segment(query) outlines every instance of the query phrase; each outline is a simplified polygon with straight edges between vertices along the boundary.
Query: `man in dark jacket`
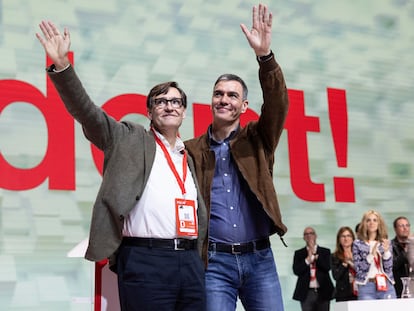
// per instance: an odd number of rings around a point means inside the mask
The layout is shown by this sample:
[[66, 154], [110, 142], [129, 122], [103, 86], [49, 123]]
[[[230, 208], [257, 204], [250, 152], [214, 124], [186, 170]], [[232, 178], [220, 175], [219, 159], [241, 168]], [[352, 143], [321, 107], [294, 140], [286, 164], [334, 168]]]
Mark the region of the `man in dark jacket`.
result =
[[394, 220], [393, 225], [396, 236], [391, 241], [392, 245], [393, 257], [393, 272], [395, 283], [394, 285], [396, 292], [397, 297], [400, 299], [403, 287], [401, 277], [408, 277], [410, 270], [410, 265], [408, 259], [408, 253], [407, 255], [410, 230], [410, 224], [408, 219], [403, 216], [399, 216]]
[[302, 311], [329, 311], [330, 307], [330, 301], [333, 297], [334, 287], [329, 272], [331, 269], [331, 253], [329, 249], [319, 246], [316, 242], [317, 236], [315, 230], [311, 227], [306, 227], [303, 234], [303, 238], [306, 243], [305, 247], [295, 251], [293, 262], [293, 272], [298, 277], [293, 296], [293, 299], [300, 301]]
[[242, 29], [250, 45], [254, 50], [259, 66], [259, 77], [263, 94], [263, 103], [259, 120], [248, 124], [244, 128], [240, 126], [240, 115], [246, 112], [248, 105], [246, 85], [241, 78], [233, 74], [225, 74], [219, 77], [214, 86], [211, 107], [213, 115], [213, 121], [206, 134], [185, 143], [195, 163], [198, 181], [210, 215], [209, 232], [209, 260], [206, 275], [207, 310], [212, 311], [224, 310], [228, 311], [235, 310], [238, 296], [246, 310], [282, 311], [284, 307], [278, 275], [269, 238], [274, 233], [283, 236], [287, 229], [282, 220], [273, 180], [274, 153], [279, 141], [288, 109], [288, 95], [282, 71], [270, 49], [271, 35], [272, 15], [263, 4], [253, 8], [253, 26], [250, 31], [242, 23]]

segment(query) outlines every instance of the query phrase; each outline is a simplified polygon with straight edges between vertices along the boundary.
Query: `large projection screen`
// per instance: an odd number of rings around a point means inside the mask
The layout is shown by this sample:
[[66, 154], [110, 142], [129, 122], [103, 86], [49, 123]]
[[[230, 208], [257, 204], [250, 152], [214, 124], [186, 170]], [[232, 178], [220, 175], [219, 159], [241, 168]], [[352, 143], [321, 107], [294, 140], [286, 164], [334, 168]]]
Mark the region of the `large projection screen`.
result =
[[[181, 135], [185, 140], [201, 133], [210, 119], [209, 105], [214, 81], [221, 73], [235, 73], [245, 80], [249, 88], [249, 120], [259, 115], [262, 101], [255, 58], [240, 28], [240, 22], [251, 27], [251, 11], [254, 1], [104, 0], [0, 0], [0, 310], [93, 310], [94, 265], [80, 257], [69, 256], [88, 236], [92, 206], [101, 180], [99, 156], [95, 156], [79, 125], [65, 113], [53, 88], [46, 80], [46, 59], [43, 49], [35, 37], [39, 22], [44, 19], [52, 20], [62, 29], [67, 26], [71, 33], [74, 66], [91, 98], [119, 118], [133, 120], [147, 126], [148, 122], [140, 101], [154, 84], [169, 80], [176, 80], [188, 94], [187, 116], [181, 129]], [[319, 244], [334, 250], [336, 233], [339, 227], [346, 225], [354, 228], [368, 209], [378, 210], [385, 218], [391, 239], [394, 235], [392, 221], [402, 214], [414, 222], [414, 1], [405, 0], [326, 1], [297, 0], [293, 1], [271, 1], [267, 3], [274, 15], [272, 48], [284, 72], [291, 102], [287, 123], [275, 155], [274, 180], [284, 221], [289, 229], [285, 237], [287, 249], [276, 236], [271, 239], [280, 278], [286, 310], [299, 310], [299, 303], [291, 299], [296, 279], [292, 270], [293, 252], [305, 245], [302, 236], [304, 227], [311, 225], [317, 230]]]

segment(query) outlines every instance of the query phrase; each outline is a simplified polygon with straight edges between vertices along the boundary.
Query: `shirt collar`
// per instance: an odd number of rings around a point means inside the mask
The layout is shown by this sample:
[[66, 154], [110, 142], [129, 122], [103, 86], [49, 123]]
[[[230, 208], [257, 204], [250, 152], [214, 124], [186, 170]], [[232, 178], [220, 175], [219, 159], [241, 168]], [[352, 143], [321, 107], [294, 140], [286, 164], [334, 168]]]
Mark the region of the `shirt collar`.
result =
[[182, 153], [185, 148], [184, 142], [183, 142], [181, 138], [177, 136], [176, 139], [175, 147], [172, 149], [169, 143], [165, 137], [154, 128], [153, 128], [155, 133], [157, 136], [166, 147], [173, 152], [178, 153]]
[[220, 144], [224, 142], [227, 142], [234, 138], [238, 131], [239, 131], [240, 127], [240, 125], [239, 125], [232, 131], [228, 137], [221, 141], [217, 141], [213, 138], [212, 131], [212, 126], [211, 124], [208, 128], [208, 137], [211, 144]]

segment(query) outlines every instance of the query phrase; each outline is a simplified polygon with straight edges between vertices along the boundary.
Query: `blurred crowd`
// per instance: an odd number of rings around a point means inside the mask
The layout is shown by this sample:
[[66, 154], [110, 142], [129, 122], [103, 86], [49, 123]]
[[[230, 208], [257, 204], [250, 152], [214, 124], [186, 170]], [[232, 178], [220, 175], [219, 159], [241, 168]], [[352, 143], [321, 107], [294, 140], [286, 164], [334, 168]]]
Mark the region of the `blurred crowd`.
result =
[[400, 216], [393, 220], [394, 237], [390, 240], [387, 227], [381, 214], [374, 210], [369, 210], [363, 214], [360, 222], [354, 226], [344, 226], [339, 228], [336, 235], [336, 245], [333, 252], [328, 248], [322, 246], [317, 243], [317, 234], [315, 228], [310, 225], [303, 230], [304, 247], [295, 251], [293, 261], [293, 271], [297, 278], [296, 286], [293, 295], [293, 299], [299, 300], [302, 311], [328, 311], [332, 300], [339, 301], [381, 299], [414, 298], [414, 235], [410, 230], [410, 223], [407, 217]]

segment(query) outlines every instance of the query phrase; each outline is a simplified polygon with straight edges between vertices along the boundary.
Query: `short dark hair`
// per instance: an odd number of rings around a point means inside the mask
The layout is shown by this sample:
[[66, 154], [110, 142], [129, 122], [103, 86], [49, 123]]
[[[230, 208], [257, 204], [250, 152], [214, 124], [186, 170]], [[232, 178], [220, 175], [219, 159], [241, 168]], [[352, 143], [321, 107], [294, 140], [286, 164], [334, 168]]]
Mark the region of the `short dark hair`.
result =
[[183, 107], [186, 108], [187, 106], [187, 97], [185, 93], [179, 86], [177, 82], [173, 81], [169, 81], [167, 82], [161, 83], [154, 86], [150, 91], [147, 97], [146, 103], [147, 107], [147, 109], [151, 109], [152, 107], [152, 100], [157, 96], [162, 94], [166, 94], [169, 90], [170, 88], [174, 88], [178, 90], [182, 99]]
[[248, 96], [248, 90], [247, 86], [243, 80], [238, 76], [234, 74], [221, 74], [217, 79], [214, 85], [214, 88], [219, 82], [224, 81], [235, 81], [239, 82], [242, 86], [243, 92], [243, 100], [246, 100]]
[[397, 227], [397, 222], [402, 219], [407, 220], [405, 221], [409, 222], [408, 218], [404, 216], [400, 216], [398, 217], [393, 221], [393, 225], [394, 229]]

